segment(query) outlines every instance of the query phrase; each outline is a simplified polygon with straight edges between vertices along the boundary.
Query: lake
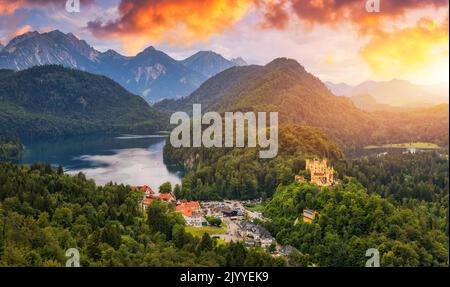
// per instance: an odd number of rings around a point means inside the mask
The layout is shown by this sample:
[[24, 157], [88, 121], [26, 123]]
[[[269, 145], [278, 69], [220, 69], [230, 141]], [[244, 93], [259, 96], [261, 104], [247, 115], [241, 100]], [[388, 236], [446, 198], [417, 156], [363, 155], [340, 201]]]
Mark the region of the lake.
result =
[[95, 180], [98, 185], [103, 185], [112, 182], [138, 186], [147, 185], [156, 189], [163, 183], [169, 181], [172, 185], [179, 184], [184, 173], [184, 169], [178, 166], [165, 164], [163, 158], [163, 149], [166, 139], [165, 135], [123, 135], [117, 136], [92, 135], [73, 137], [55, 140], [43, 140], [28, 142], [24, 142], [25, 150], [19, 164], [29, 164], [37, 162], [50, 163], [56, 166], [60, 165], [64, 167], [65, 172], [72, 175], [82, 172], [89, 178]]

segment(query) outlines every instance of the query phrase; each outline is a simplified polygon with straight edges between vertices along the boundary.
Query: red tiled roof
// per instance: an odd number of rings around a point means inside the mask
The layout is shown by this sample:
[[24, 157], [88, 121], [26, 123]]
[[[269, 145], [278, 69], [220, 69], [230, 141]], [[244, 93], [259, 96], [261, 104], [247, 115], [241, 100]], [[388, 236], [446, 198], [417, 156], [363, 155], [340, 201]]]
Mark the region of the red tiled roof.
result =
[[175, 198], [172, 194], [168, 193], [166, 194], [161, 194], [159, 195], [159, 199], [166, 201], [175, 200]]
[[177, 211], [188, 217], [192, 217], [201, 210], [201, 208], [199, 202], [186, 202], [181, 204], [176, 207], [176, 211]]
[[181, 204], [180, 206], [183, 206], [185, 208], [200, 209], [201, 209], [200, 203], [195, 201], [196, 202], [186, 202]]
[[185, 208], [187, 209], [176, 210], [179, 212], [188, 217], [192, 217], [193, 215], [193, 210], [189, 208]]
[[152, 188], [146, 185], [145, 185], [141, 187], [140, 186], [140, 191], [144, 192], [155, 193], [152, 189]]

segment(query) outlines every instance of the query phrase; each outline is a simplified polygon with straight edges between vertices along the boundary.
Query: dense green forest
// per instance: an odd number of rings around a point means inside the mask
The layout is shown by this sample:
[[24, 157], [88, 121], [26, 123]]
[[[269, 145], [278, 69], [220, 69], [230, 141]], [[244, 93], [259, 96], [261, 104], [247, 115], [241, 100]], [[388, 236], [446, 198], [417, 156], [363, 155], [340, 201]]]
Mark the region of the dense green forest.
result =
[[[271, 160], [260, 160], [256, 149], [232, 149], [226, 150], [204, 149], [174, 149], [168, 145], [164, 153], [172, 160], [184, 163], [191, 170], [183, 179], [182, 189], [177, 191], [177, 197], [192, 199], [222, 199], [226, 198], [245, 199], [260, 197], [267, 201], [264, 212], [271, 221], [264, 223], [281, 245], [293, 245], [297, 250], [295, 262], [301, 266], [364, 266], [367, 260], [365, 253], [368, 248], [376, 248], [381, 252], [381, 266], [448, 266], [448, 243], [449, 168], [447, 155], [436, 152], [428, 152], [413, 154], [391, 154], [353, 159], [345, 159], [339, 148], [317, 129], [305, 126], [289, 125], [280, 128], [280, 152], [278, 158]], [[340, 183], [330, 188], [321, 188], [315, 185], [294, 183], [294, 176], [298, 174], [308, 178], [304, 160], [313, 156], [326, 157], [330, 159]], [[302, 223], [302, 209], [315, 209], [321, 214], [312, 224]]]
[[19, 139], [17, 138], [4, 136], [0, 135], [0, 161], [13, 161], [17, 160], [20, 156], [23, 149], [23, 147]]
[[249, 267], [278, 266], [286, 266], [288, 261], [279, 257], [274, 257], [260, 249], [247, 249], [241, 243], [219, 244], [206, 235], [198, 239], [185, 232], [183, 220], [179, 214], [174, 212], [174, 206], [157, 203], [151, 204], [145, 214], [138, 205], [143, 195], [127, 186], [110, 184], [103, 187], [97, 187], [93, 181], [85, 179], [83, 173], [73, 177], [63, 174], [62, 168], [54, 170], [48, 165], [35, 164], [30, 167], [22, 167], [12, 164], [0, 163], [0, 266], [64, 266], [66, 260], [65, 251], [70, 248], [78, 248], [81, 256], [81, 266], [149, 266], [153, 267], [184, 266], [245, 266]]
[[[440, 200], [431, 203], [423, 202], [411, 202], [400, 205], [396, 205], [374, 193], [368, 193], [366, 189], [354, 179], [345, 178], [342, 183], [331, 188], [321, 188], [315, 185], [295, 183], [285, 186], [280, 186], [265, 209], [265, 213], [271, 220], [266, 226], [281, 244], [289, 244], [297, 248], [301, 255], [299, 261], [305, 266], [359, 266], [363, 267], [368, 259], [365, 254], [369, 248], [376, 248], [380, 251], [381, 266], [385, 267], [396, 266], [448, 266], [449, 255], [448, 224], [448, 194]], [[305, 208], [317, 210], [320, 214], [311, 224], [303, 222], [302, 213]], [[294, 224], [298, 217], [298, 223]]]
[[40, 66], [17, 72], [6, 70], [0, 70], [0, 129], [20, 138], [52, 137], [93, 133], [107, 133], [134, 132], [149, 133], [161, 130], [166, 128], [167, 118], [150, 106], [140, 97], [129, 93], [118, 84], [108, 78], [57, 66]]
[[434, 152], [425, 152], [417, 154], [389, 154], [378, 157], [365, 157], [347, 161], [346, 165], [338, 165], [339, 172], [348, 176], [354, 177], [371, 192], [375, 192], [385, 198], [399, 202], [412, 199], [429, 202], [433, 202], [440, 201], [448, 195], [449, 189], [449, 162], [447, 156]]
[[301, 125], [285, 125], [279, 127], [279, 152], [277, 157], [273, 160], [260, 159], [258, 148], [236, 148], [230, 149], [214, 148], [210, 149], [202, 148], [187, 148], [175, 149], [167, 142], [164, 151], [164, 156], [167, 161], [182, 163], [191, 171], [183, 179], [182, 189], [176, 196], [182, 198], [208, 200], [229, 198], [234, 199], [270, 198], [278, 185], [291, 183], [296, 175], [302, 172], [305, 168], [305, 158], [314, 156], [325, 157], [335, 161], [343, 158], [343, 153], [335, 143], [331, 141], [319, 129]]

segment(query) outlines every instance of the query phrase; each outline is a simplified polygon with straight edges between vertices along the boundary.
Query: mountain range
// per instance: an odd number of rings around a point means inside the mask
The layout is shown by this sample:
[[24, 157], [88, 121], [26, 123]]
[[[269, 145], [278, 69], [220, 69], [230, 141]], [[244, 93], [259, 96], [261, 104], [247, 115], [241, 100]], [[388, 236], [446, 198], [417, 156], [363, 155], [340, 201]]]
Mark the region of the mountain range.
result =
[[309, 73], [294, 59], [279, 58], [264, 66], [256, 66], [234, 67], [224, 71], [208, 80], [197, 90], [186, 98], [175, 100], [165, 100], [155, 105], [156, 109], [191, 112], [193, 103], [202, 104], [202, 111], [217, 111], [221, 112], [232, 111], [253, 111], [278, 112], [281, 123], [305, 124], [319, 128], [326, 132], [333, 139], [347, 147], [358, 147], [371, 143], [384, 143], [425, 140], [448, 144], [448, 105], [413, 112], [401, 111], [377, 113], [368, 113], [356, 107], [348, 97], [335, 96], [321, 80]]
[[0, 69], [24, 70], [30, 67], [53, 64], [106, 76], [118, 82], [129, 91], [142, 96], [151, 103], [168, 98], [180, 98], [188, 95], [196, 89], [208, 78], [230, 67], [247, 64], [240, 58], [230, 61], [220, 55], [210, 51], [198, 53], [182, 61], [175, 60], [165, 53], [154, 48], [150, 47], [133, 57], [124, 56], [113, 50], [109, 50], [103, 53], [96, 50], [85, 41], [79, 39], [71, 33], [66, 34], [58, 30], [45, 33], [31, 32], [15, 37], [2, 49], [0, 47]]
[[[113, 50], [99, 52], [72, 34], [65, 34], [57, 30], [47, 33], [30, 32], [12, 39], [0, 53], [0, 67], [19, 71], [0, 70], [0, 126], [20, 136], [38, 136], [52, 134], [65, 134], [127, 130], [156, 130], [165, 128], [166, 118], [159, 112], [192, 111], [192, 104], [199, 103], [203, 105], [203, 111], [255, 111], [278, 112], [281, 123], [306, 124], [323, 130], [334, 140], [347, 147], [359, 147], [366, 144], [391, 143], [420, 140], [448, 145], [448, 104], [433, 106], [440, 98], [429, 95], [441, 94], [445, 87], [424, 87], [398, 80], [379, 82], [370, 81], [354, 87], [344, 84], [323, 83], [320, 79], [307, 72], [303, 66], [293, 59], [279, 58], [264, 66], [248, 65], [241, 59], [228, 60], [213, 51], [201, 51], [182, 61], [178, 61], [151, 46], [133, 57], [124, 56]], [[142, 95], [149, 103], [158, 102], [152, 107], [131, 93]], [[55, 63], [60, 66], [42, 66]], [[61, 66], [70, 67], [77, 70], [66, 69]], [[431, 100], [424, 105], [424, 99]], [[340, 95], [350, 95], [351, 97], [335, 96]]]
[[361, 93], [363, 94], [358, 94], [350, 97], [350, 99], [356, 107], [364, 111], [372, 112], [379, 111], [391, 111], [400, 110], [403, 108], [398, 107], [390, 106], [392, 105], [382, 104], [378, 103], [376, 99], [374, 97], [367, 93]]
[[201, 51], [180, 62], [185, 66], [192, 70], [196, 71], [209, 78], [221, 72], [222, 71], [235, 66], [239, 66], [246, 65], [246, 63], [239, 62], [238, 58], [230, 61], [226, 59], [223, 56], [212, 51]]
[[357, 105], [361, 105], [361, 101], [365, 99], [363, 106], [368, 107], [372, 110], [396, 108], [406, 108], [429, 107], [444, 103], [448, 103], [448, 98], [449, 88], [448, 84], [426, 85], [417, 85], [405, 80], [394, 79], [390, 81], [367, 81], [355, 86], [350, 85], [343, 83], [335, 84], [331, 82], [326, 82], [327, 87], [337, 96], [346, 96], [351, 98]]
[[127, 91], [120, 85], [104, 76], [96, 75], [81, 71], [54, 65], [34, 67], [23, 71], [0, 70], [0, 129], [9, 135], [24, 138], [53, 137], [94, 133], [150, 133], [166, 129], [167, 118], [147, 103], [142, 98]]

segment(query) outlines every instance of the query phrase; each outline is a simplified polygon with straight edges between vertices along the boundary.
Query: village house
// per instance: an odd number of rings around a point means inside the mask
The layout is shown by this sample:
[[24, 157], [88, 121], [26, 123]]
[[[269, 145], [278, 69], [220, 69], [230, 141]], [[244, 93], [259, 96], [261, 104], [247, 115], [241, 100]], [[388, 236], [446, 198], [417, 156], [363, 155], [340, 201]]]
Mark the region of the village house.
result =
[[206, 208], [202, 209], [205, 211], [207, 217], [211, 217], [216, 218], [223, 219], [223, 215], [222, 211], [223, 209], [219, 207], [208, 207], [210, 208]]
[[204, 216], [203, 217], [203, 212], [199, 202], [186, 202], [181, 204], [176, 207], [176, 211], [181, 213], [185, 221], [188, 226], [198, 227], [207, 226], [208, 224]]
[[210, 217], [222, 219], [224, 218], [223, 211], [227, 209], [224, 202], [215, 201], [211, 201], [209, 202], [201, 202], [201, 206], [203, 210], [206, 217]]
[[144, 210], [146, 210], [151, 203], [156, 200], [158, 201], [167, 203], [172, 204], [176, 204], [177, 202], [176, 198], [174, 195], [170, 194], [164, 194], [156, 192], [150, 187], [146, 185], [142, 186], [135, 187], [133, 186], [130, 188], [133, 190], [138, 190], [143, 193], [143, 199], [140, 204], [140, 207]]
[[245, 212], [240, 209], [236, 208], [234, 209], [228, 208], [224, 208], [223, 210], [222, 208], [223, 217], [227, 217], [233, 219], [237, 219], [237, 218], [245, 216]]
[[157, 193], [154, 191], [149, 186], [145, 185], [143, 186], [137, 186], [139, 187], [132, 186], [131, 189], [133, 190], [137, 190], [141, 191], [144, 195], [145, 198], [150, 198], [152, 197]]
[[169, 193], [161, 193], [157, 196], [157, 200], [158, 199], [162, 202], [173, 204], [176, 204], [177, 201], [175, 196]]
[[252, 246], [256, 243], [262, 247], [265, 248], [269, 247], [276, 240], [271, 236], [270, 232], [263, 227], [255, 224], [249, 221], [245, 221], [240, 224], [241, 231], [240, 229], [239, 233], [245, 240], [246, 244]]
[[320, 160], [316, 158], [315, 158], [311, 160], [306, 160], [306, 170], [310, 171], [311, 178], [311, 182], [320, 186], [330, 186], [334, 184], [334, 168], [328, 166], [328, 162], [327, 159]]
[[318, 216], [318, 212], [314, 210], [306, 209], [304, 209], [303, 212], [303, 222], [308, 223], [312, 223], [317, 216]]

